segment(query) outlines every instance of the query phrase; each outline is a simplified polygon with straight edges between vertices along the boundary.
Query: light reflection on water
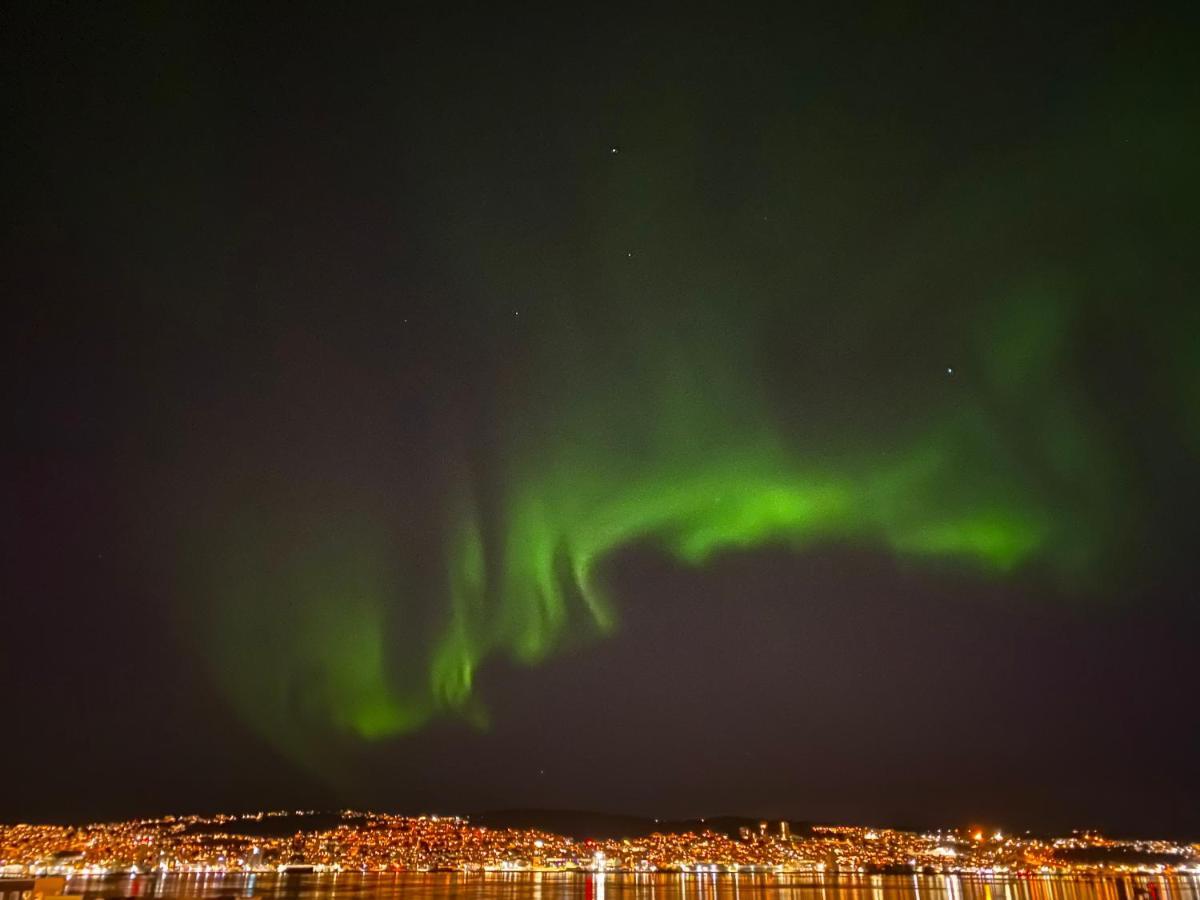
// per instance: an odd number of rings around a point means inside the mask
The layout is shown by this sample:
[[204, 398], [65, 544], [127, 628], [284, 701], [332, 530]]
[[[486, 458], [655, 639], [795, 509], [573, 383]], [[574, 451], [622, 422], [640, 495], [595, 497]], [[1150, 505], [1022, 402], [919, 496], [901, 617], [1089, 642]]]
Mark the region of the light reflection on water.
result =
[[1112, 878], [1045, 878], [873, 875], [826, 877], [814, 875], [706, 873], [702, 875], [609, 873], [601, 876], [581, 873], [406, 873], [357, 875], [343, 874], [274, 875], [168, 874], [136, 877], [78, 878], [70, 879], [64, 893], [96, 898], [130, 897], [199, 899], [261, 897], [265, 900], [579, 900], [1130, 900], [1138, 888], [1156, 884], [1160, 900], [1200, 900], [1200, 877], [1135, 876], [1126, 880], [1124, 892]]

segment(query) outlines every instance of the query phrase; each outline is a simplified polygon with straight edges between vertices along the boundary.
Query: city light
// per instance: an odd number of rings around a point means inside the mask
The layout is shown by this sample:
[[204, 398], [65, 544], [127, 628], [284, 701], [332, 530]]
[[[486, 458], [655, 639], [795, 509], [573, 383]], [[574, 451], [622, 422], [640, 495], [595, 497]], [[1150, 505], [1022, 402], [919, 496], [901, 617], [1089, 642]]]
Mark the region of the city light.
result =
[[[145, 872], [236, 873], [456, 871], [461, 873], [582, 871], [600, 875], [624, 872], [678, 872], [688, 874], [790, 872], [814, 874], [900, 872], [1002, 874], [1156, 873], [1200, 870], [1200, 846], [1158, 840], [1118, 841], [1090, 831], [1057, 838], [1007, 837], [997, 830], [987, 842], [981, 829], [949, 829], [920, 833], [893, 829], [830, 825], [799, 828], [787, 822], [741, 826], [736, 836], [708, 829], [601, 840], [577, 840], [536, 829], [484, 828], [456, 816], [418, 817], [347, 811], [336, 814], [285, 811], [237, 815], [170, 817], [77, 827], [27, 824], [0, 826], [0, 872], [12, 876], [135, 877]], [[274, 836], [263, 836], [259, 822], [280, 819]]]

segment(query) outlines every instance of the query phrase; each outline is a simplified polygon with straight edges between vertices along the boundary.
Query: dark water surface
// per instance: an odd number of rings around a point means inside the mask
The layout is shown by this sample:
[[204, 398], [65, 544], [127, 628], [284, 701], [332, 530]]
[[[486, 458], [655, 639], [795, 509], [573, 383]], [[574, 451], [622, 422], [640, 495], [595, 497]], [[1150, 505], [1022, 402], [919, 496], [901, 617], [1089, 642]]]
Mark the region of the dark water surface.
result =
[[194, 898], [201, 900], [257, 896], [269, 900], [480, 900], [1133, 900], [1137, 888], [1149, 889], [1141, 896], [1163, 900], [1200, 900], [1200, 876], [1133, 876], [1120, 885], [1115, 878], [924, 876], [869, 875], [826, 877], [817, 875], [723, 874], [684, 875], [676, 874], [498, 873], [432, 873], [264, 875], [173, 874], [137, 877], [71, 878], [65, 893], [97, 897]]

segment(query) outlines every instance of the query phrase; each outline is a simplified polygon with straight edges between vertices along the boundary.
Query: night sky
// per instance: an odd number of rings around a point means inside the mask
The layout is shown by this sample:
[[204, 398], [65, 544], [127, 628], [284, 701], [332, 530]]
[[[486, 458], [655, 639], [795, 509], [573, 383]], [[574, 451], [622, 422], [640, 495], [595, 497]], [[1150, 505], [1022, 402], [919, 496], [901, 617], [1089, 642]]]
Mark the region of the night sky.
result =
[[387, 16], [352, 5], [18, 4], [3, 22], [4, 172], [0, 604], [0, 820], [96, 819], [165, 812], [355, 806], [413, 812], [548, 806], [681, 817], [724, 813], [904, 825], [986, 823], [1200, 836], [1197, 508], [1200, 504], [1200, 70], [1195, 21], [1161, 9], [953, 11], [898, 0], [857, 6], [664, 10], [390, 7]]

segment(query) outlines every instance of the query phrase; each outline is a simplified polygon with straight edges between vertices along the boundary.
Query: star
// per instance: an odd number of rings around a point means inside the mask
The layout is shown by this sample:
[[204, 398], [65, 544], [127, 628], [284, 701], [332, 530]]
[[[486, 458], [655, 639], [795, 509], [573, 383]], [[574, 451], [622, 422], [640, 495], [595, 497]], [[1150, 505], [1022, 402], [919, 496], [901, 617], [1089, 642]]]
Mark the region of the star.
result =
[[947, 367], [946, 371], [947, 375], [953, 375], [954, 371], [955, 370], [951, 367]]
[[615, 147], [611, 147], [611, 153], [613, 154], [617, 154], [618, 152], [618, 148], [614, 146]]

